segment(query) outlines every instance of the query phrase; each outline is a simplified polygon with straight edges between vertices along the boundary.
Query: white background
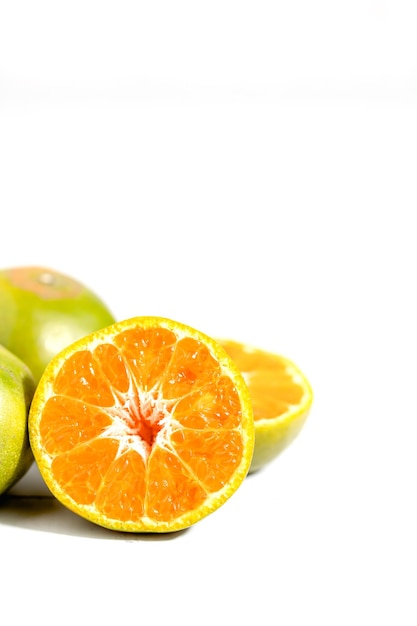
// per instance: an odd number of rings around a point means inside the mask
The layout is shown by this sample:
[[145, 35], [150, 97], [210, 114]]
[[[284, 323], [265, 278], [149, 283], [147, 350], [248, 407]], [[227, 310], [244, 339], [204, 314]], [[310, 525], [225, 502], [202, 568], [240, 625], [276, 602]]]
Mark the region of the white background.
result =
[[[50, 499], [8, 501], [0, 505], [0, 583], [2, 606], [11, 608], [6, 623], [81, 624], [240, 624], [275, 625], [416, 624], [416, 347], [416, 320], [417, 82], [417, 14], [412, 0], [325, 1], [100, 2], [91, 0], [69, 2], [2, 0], [0, 11], [0, 267], [41, 264], [66, 272], [95, 289], [119, 319], [144, 314], [167, 315], [214, 336], [230, 337], [287, 355], [305, 371], [315, 391], [315, 402], [306, 427], [291, 448], [263, 471], [248, 478], [225, 506], [186, 532], [168, 536], [127, 536], [87, 524]], [[30, 496], [44, 491], [33, 470], [17, 490]]]

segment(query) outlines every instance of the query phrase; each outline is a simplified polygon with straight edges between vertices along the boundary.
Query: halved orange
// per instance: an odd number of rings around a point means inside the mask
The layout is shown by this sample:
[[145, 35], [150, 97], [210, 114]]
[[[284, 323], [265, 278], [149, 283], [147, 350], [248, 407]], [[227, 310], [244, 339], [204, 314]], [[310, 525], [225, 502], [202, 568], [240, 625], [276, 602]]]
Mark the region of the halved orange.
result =
[[50, 361], [37, 388], [29, 416], [29, 429], [31, 446], [42, 477], [52, 493], [69, 509], [96, 524], [115, 530], [137, 532], [170, 532], [188, 527], [220, 507], [241, 485], [249, 469], [254, 447], [254, 429], [252, 407], [247, 387], [239, 370], [221, 346], [203, 333], [178, 322], [158, 317], [138, 317], [116, 323], [89, 335], [66, 348]]
[[242, 373], [247, 384], [252, 401], [255, 424], [255, 447], [250, 472], [258, 470], [281, 454], [294, 440], [303, 428], [311, 407], [313, 399], [313, 393], [309, 382], [301, 369], [286, 357], [244, 344], [236, 341], [221, 339], [219, 342], [232, 358]]

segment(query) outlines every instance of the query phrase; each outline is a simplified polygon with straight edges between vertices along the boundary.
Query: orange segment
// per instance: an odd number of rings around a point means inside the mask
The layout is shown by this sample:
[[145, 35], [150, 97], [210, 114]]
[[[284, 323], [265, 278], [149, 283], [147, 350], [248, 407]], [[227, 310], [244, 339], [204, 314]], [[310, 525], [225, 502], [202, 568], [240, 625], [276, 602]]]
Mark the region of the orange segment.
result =
[[94, 438], [107, 427], [111, 425], [111, 417], [99, 407], [87, 404], [71, 397], [57, 395], [53, 395], [46, 402], [44, 406], [44, 414], [39, 426], [45, 451], [53, 457], [64, 453]]
[[53, 385], [55, 394], [59, 396], [67, 396], [75, 398], [86, 403], [91, 403], [96, 406], [105, 407], [114, 405], [114, 398], [111, 387], [107, 379], [102, 375], [100, 375], [99, 367], [92, 351], [85, 349], [70, 355], [62, 365], [57, 373]]
[[88, 336], [65, 349], [50, 362], [38, 386], [32, 405], [29, 420], [31, 445], [42, 476], [53, 494], [72, 511], [104, 527], [133, 532], [166, 532], [188, 527], [222, 505], [240, 486], [249, 469], [254, 447], [254, 429], [252, 408], [247, 387], [238, 368], [219, 344], [197, 330], [165, 318], [143, 317], [120, 322]]
[[145, 511], [144, 504], [146, 492], [146, 479], [145, 462], [141, 455], [136, 451], [132, 449], [127, 451], [113, 460], [108, 469], [106, 476], [106, 480], [102, 482], [102, 486], [98, 491], [95, 500], [95, 505], [99, 511], [107, 517], [118, 519], [122, 522], [128, 521], [135, 517], [144, 515]]
[[312, 404], [313, 398], [311, 386], [302, 371], [291, 361], [285, 357], [234, 341], [222, 339], [218, 341], [225, 349], [234, 361], [243, 375], [248, 387], [252, 402], [255, 425], [255, 448], [250, 470], [252, 472], [262, 467], [274, 459], [285, 449], [289, 446], [298, 435], [304, 425]]
[[103, 481], [109, 467], [117, 455], [118, 443], [115, 439], [104, 439], [96, 438], [74, 448], [67, 452], [52, 458], [51, 467], [52, 474], [71, 499], [76, 500], [78, 504], [92, 504]]
[[167, 365], [170, 361], [173, 353], [176, 342], [176, 336], [171, 330], [164, 328], [159, 328], [155, 329], [151, 332], [146, 328], [133, 328], [122, 332], [114, 338], [114, 345], [119, 348], [121, 355], [129, 365], [138, 387], [145, 391], [153, 388], [155, 384], [159, 382], [166, 369]]
[[197, 511], [206, 505], [210, 501], [210, 497], [198, 480], [193, 477], [177, 455], [175, 449], [169, 450], [158, 447], [153, 452], [149, 461], [149, 480], [147, 492], [146, 510], [149, 516], [157, 521], [164, 522], [170, 522], [181, 516], [188, 516], [189, 511]]
[[229, 377], [224, 376], [213, 382], [207, 383], [204, 387], [196, 392], [191, 393], [179, 400], [173, 409], [173, 414], [178, 421], [184, 426], [191, 428], [201, 429], [210, 428], [214, 429], [223, 427], [228, 428], [238, 427], [240, 417], [240, 411], [239, 407], [241, 401], [237, 390]]
[[241, 437], [233, 430], [214, 429], [211, 434], [206, 431], [182, 429], [173, 433], [171, 439], [175, 446], [178, 456], [185, 466], [189, 468], [195, 478], [208, 491], [216, 491], [222, 488], [230, 479], [235, 469], [234, 462], [241, 458], [242, 450]]

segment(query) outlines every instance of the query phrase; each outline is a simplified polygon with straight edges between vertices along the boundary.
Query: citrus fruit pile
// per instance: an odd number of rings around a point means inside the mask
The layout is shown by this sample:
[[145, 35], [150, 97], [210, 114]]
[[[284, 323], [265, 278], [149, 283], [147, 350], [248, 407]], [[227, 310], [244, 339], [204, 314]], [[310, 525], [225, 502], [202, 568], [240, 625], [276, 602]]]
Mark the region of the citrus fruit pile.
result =
[[32, 267], [0, 270], [0, 398], [0, 495], [24, 475], [34, 458], [49, 491], [70, 510], [93, 523], [110, 529], [132, 532], [170, 532], [187, 528], [216, 510], [238, 490], [248, 473], [260, 469], [279, 455], [299, 434], [312, 404], [312, 390], [302, 371], [286, 358], [230, 340], [216, 340], [185, 324], [161, 317], [141, 316], [116, 322], [106, 305], [89, 289], [77, 281], [54, 270]]

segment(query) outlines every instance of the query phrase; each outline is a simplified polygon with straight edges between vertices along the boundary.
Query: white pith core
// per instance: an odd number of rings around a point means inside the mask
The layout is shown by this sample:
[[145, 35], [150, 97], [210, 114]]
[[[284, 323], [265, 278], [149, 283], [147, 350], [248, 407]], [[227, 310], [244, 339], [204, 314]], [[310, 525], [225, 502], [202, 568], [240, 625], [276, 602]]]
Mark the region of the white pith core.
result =
[[169, 409], [173, 406], [173, 401], [164, 400], [156, 387], [150, 391], [140, 391], [132, 383], [127, 393], [121, 393], [113, 390], [115, 401], [114, 407], [107, 407], [106, 412], [112, 417], [112, 423], [101, 433], [100, 437], [108, 437], [119, 441], [119, 446], [117, 457], [130, 450], [138, 452], [142, 457], [146, 461], [154, 445], [165, 447], [173, 428], [173, 418]]

